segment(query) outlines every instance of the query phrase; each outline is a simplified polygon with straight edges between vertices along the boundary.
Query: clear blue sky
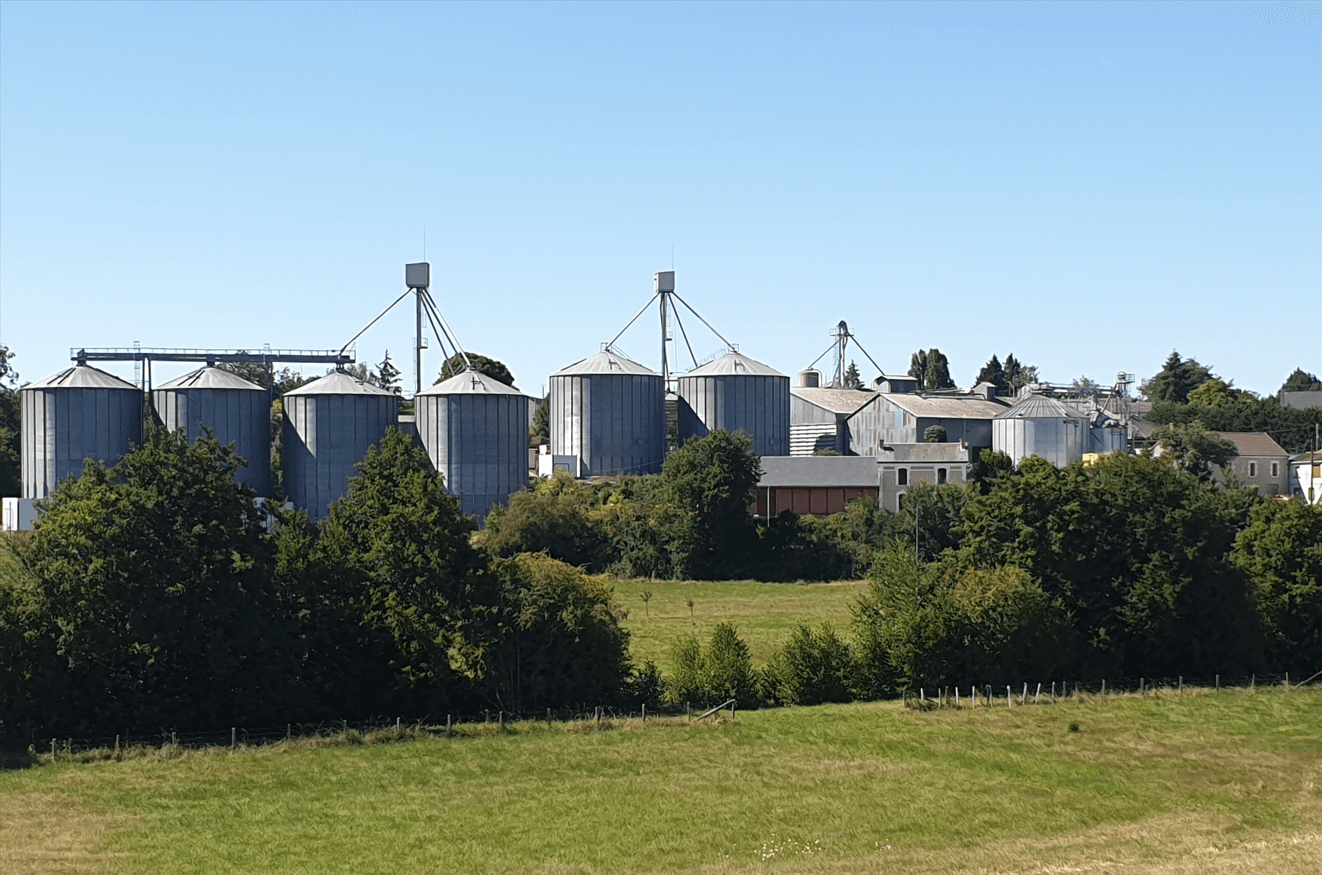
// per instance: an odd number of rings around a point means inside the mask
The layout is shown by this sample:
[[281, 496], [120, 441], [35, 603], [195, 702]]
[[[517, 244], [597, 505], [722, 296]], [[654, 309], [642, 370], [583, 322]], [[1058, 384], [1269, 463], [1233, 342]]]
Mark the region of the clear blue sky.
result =
[[[403, 263], [421, 258], [424, 227], [436, 298], [465, 347], [507, 362], [525, 391], [540, 392], [549, 373], [599, 350], [650, 296], [653, 271], [675, 266], [679, 292], [744, 352], [793, 376], [830, 344], [829, 328], [844, 318], [885, 370], [904, 372], [914, 349], [940, 347], [962, 386], [991, 355], [1012, 352], [1052, 381], [1154, 373], [1173, 348], [1258, 393], [1274, 392], [1293, 367], [1322, 371], [1322, 26], [1317, 3], [1254, 3], [504, 4], [4, 3], [0, 6], [0, 335], [26, 380], [65, 368], [71, 346], [339, 347], [403, 290]], [[411, 386], [412, 312], [401, 308], [358, 342], [359, 359], [377, 363], [387, 347]], [[658, 367], [657, 330], [651, 319], [620, 343], [630, 356]], [[700, 358], [719, 342], [687, 322]]]

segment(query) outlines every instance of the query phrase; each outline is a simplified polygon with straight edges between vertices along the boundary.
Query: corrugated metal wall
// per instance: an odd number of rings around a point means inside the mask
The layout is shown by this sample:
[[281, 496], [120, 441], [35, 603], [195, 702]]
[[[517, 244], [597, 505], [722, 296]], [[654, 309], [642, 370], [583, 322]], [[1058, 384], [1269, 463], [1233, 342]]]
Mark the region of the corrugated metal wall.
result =
[[1087, 428], [1086, 421], [1081, 419], [1009, 417], [992, 421], [993, 448], [1010, 456], [1017, 466], [1025, 458], [1037, 456], [1061, 468], [1082, 459], [1083, 431]]
[[683, 402], [680, 406], [680, 441], [703, 436], [721, 428], [731, 432], [743, 430], [753, 438], [752, 451], [758, 455], [784, 456], [790, 454], [789, 377], [781, 376], [721, 374], [708, 376], [682, 377], [678, 380], [678, 393]]
[[493, 505], [507, 503], [510, 495], [528, 485], [528, 404], [525, 396], [468, 394], [440, 395], [420, 394], [416, 399], [417, 428], [419, 437], [437, 471], [442, 475], [448, 493], [460, 497], [462, 511], [483, 520]]
[[24, 498], [46, 498], [61, 479], [82, 472], [85, 459], [96, 459], [112, 465], [131, 449], [131, 444], [142, 439], [143, 396], [139, 391], [126, 389], [76, 388], [51, 387], [37, 389], [27, 388], [20, 391], [21, 415], [21, 479]]
[[651, 474], [659, 471], [665, 456], [665, 419], [663, 380], [659, 375], [570, 374], [550, 377], [550, 441], [552, 454], [578, 456], [580, 477], [616, 474]]
[[221, 445], [235, 444], [235, 451], [250, 464], [236, 471], [235, 480], [255, 490], [258, 496], [268, 496], [271, 488], [270, 455], [270, 401], [267, 391], [211, 388], [181, 388], [177, 389], [159, 389], [152, 392], [153, 404], [165, 427], [172, 431], [184, 428], [187, 439], [192, 443], [202, 436], [202, 426], [210, 428]]
[[397, 419], [398, 399], [393, 396], [378, 395], [288, 394], [283, 398], [285, 415], [282, 432], [282, 450], [286, 495], [297, 507], [306, 509], [314, 521], [327, 516], [330, 503], [346, 494], [349, 478], [356, 474], [355, 465], [365, 457], [369, 447], [380, 442], [387, 430]]

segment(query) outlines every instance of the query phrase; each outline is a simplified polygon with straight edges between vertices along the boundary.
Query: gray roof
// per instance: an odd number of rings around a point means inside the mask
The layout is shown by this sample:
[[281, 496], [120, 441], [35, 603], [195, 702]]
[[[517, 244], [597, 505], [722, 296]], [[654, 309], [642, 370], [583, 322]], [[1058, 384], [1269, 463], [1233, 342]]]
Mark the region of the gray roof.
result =
[[962, 442], [922, 442], [920, 443], [906, 443], [886, 444], [882, 449], [881, 460], [888, 462], [971, 462], [971, 451], [969, 446]]
[[358, 379], [342, 371], [335, 371], [327, 375], [286, 393], [290, 396], [309, 395], [380, 395], [395, 397], [392, 393]]
[[715, 360], [682, 375], [684, 378], [728, 375], [749, 376], [764, 376], [787, 377], [774, 369], [737, 352], [730, 352]]
[[797, 387], [791, 387], [790, 391], [792, 395], [826, 410], [838, 413], [853, 414], [878, 397], [878, 392], [867, 390]]
[[875, 457], [859, 456], [762, 456], [761, 460], [762, 472], [758, 487], [877, 487], [880, 482], [878, 461]]
[[156, 387], [155, 390], [186, 389], [214, 389], [260, 391], [265, 391], [263, 388], [230, 372], [217, 367], [208, 366], [189, 373]]
[[494, 378], [476, 371], [464, 371], [422, 391], [419, 395], [445, 395], [468, 394], [493, 395], [511, 395], [527, 397], [520, 391]]
[[614, 352], [603, 352], [568, 366], [551, 376], [587, 375], [596, 374], [633, 375], [660, 377], [661, 375]]
[[41, 380], [23, 387], [23, 389], [74, 388], [109, 389], [125, 389], [137, 391], [138, 387], [102, 370], [86, 365], [77, 365]]
[[1305, 409], [1322, 408], [1322, 391], [1286, 391], [1281, 393], [1281, 403], [1283, 407], [1298, 409]]
[[998, 415], [996, 419], [1087, 419], [1087, 415], [1078, 409], [1054, 399], [1042, 395], [1030, 394], [1023, 397], [1007, 410]]
[[1285, 456], [1289, 454], [1267, 433], [1243, 433], [1217, 432], [1220, 437], [1234, 444], [1240, 456]]
[[983, 398], [969, 395], [941, 396], [932, 397], [905, 393], [883, 393], [883, 397], [895, 405], [920, 418], [963, 419], [978, 419], [989, 420], [995, 418], [1007, 410], [1006, 405], [996, 401], [988, 401]]

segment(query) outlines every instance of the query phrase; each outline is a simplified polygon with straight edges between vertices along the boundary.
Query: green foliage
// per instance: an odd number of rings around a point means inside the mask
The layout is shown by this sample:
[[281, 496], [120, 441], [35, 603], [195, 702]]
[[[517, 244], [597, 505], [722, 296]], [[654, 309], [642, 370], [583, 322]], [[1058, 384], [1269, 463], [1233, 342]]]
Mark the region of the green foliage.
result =
[[1246, 392], [1234, 397], [1230, 402], [1217, 407], [1167, 402], [1156, 402], [1147, 418], [1150, 422], [1159, 425], [1196, 423], [1214, 432], [1265, 432], [1289, 452], [1302, 452], [1313, 448], [1315, 429], [1322, 424], [1322, 409], [1297, 409], [1284, 407], [1274, 395], [1259, 400]]
[[[506, 365], [499, 361], [476, 353], [468, 352], [467, 357], [474, 370], [509, 386], [513, 386], [516, 380]], [[457, 354], [446, 360], [435, 383], [439, 383], [464, 371], [467, 367], [462, 356]]]
[[969, 472], [968, 482], [974, 485], [984, 495], [1000, 480], [1014, 475], [1016, 470], [1014, 463], [1010, 456], [1002, 452], [984, 448], [976, 456]]
[[974, 380], [974, 386], [984, 383], [992, 383], [999, 395], [1009, 394], [1009, 383], [1002, 365], [997, 356], [993, 355], [991, 359], [981, 368]]
[[860, 374], [855, 362], [851, 360], [843, 376], [843, 388], [850, 389], [860, 389], [864, 388]]
[[676, 669], [666, 685], [666, 702], [674, 707], [683, 707], [687, 702], [699, 707], [713, 706], [734, 698], [738, 707], [748, 708], [758, 704], [757, 677], [753, 669], [747, 644], [739, 637], [736, 627], [729, 622], [721, 622], [714, 629], [708, 648], [704, 651], [695, 636], [689, 636], [677, 643], [672, 652], [672, 662]]
[[1242, 390], [1235, 389], [1231, 384], [1218, 378], [1212, 378], [1204, 382], [1188, 394], [1188, 402], [1192, 407], [1225, 408], [1246, 395]]
[[880, 508], [871, 497], [863, 497], [851, 502], [843, 512], [818, 519], [802, 518], [798, 524], [806, 529], [813, 540], [828, 544], [841, 554], [845, 564], [838, 576], [842, 578], [860, 578], [868, 573], [880, 550], [895, 530], [894, 515]]
[[393, 364], [388, 350], [386, 350], [383, 361], [377, 365], [378, 375], [376, 386], [382, 389], [397, 395], [401, 394], [402, 390], [399, 384], [400, 370]]
[[139, 445], [110, 470], [89, 462], [81, 477], [63, 482], [49, 500], [23, 560], [32, 591], [33, 628], [25, 641], [36, 650], [55, 655], [30, 718], [65, 729], [167, 725], [213, 727], [235, 720], [271, 719], [285, 704], [298, 675], [269, 573], [269, 551], [252, 492], [234, 481], [233, 472], [242, 461], [210, 436], [189, 445], [182, 436], [152, 427]]
[[1012, 353], [1007, 355], [1004, 364], [1004, 371], [1006, 380], [1010, 393], [1016, 393], [1026, 385], [1038, 382], [1039, 378], [1039, 370], [1037, 366], [1022, 365]]
[[1062, 471], [1035, 457], [1024, 461], [1015, 476], [998, 479], [985, 494], [973, 497], [963, 510], [957, 559], [962, 567], [981, 568], [1009, 565], [1024, 569], [1043, 590], [1073, 615], [1080, 644], [1075, 673], [1085, 677], [1194, 674], [1206, 665], [1220, 665], [1224, 673], [1249, 670], [1260, 662], [1260, 639], [1250, 594], [1242, 575], [1228, 563], [1228, 553], [1254, 499], [1247, 490], [1222, 491], [1159, 459], [1113, 454], [1089, 469], [1076, 464]]
[[1253, 508], [1246, 528], [1238, 534], [1231, 560], [1252, 582], [1265, 629], [1267, 643], [1273, 664], [1284, 669], [1311, 673], [1322, 664], [1322, 507], [1297, 500], [1264, 502]]
[[818, 449], [813, 452], [813, 456], [842, 456], [841, 452], [833, 448], [822, 448]]
[[530, 439], [529, 443], [531, 447], [536, 447], [549, 444], [550, 425], [549, 420], [549, 395], [541, 400], [535, 409], [530, 431]]
[[835, 516], [818, 518], [810, 516], [800, 517], [788, 511], [783, 511], [760, 528], [754, 570], [758, 579], [768, 581], [831, 580], [854, 576], [855, 556], [852, 550], [838, 543], [834, 529], [827, 524]]
[[[628, 634], [620, 625], [620, 615], [609, 588], [573, 567], [542, 554], [522, 554], [493, 561], [493, 571], [501, 584], [503, 619], [506, 634], [487, 661], [492, 692], [500, 706], [519, 713], [564, 705], [587, 706], [616, 703], [632, 676], [628, 655]], [[647, 696], [646, 681], [635, 680], [634, 694]]]
[[760, 474], [760, 459], [751, 451], [752, 439], [745, 434], [717, 430], [702, 438], [689, 441], [666, 459], [662, 470], [660, 501], [671, 512], [666, 518], [669, 544], [677, 575], [695, 579], [717, 579], [739, 577], [757, 536], [751, 511]]
[[1197, 422], [1186, 424], [1173, 424], [1157, 433], [1155, 442], [1162, 458], [1171, 460], [1185, 472], [1205, 482], [1211, 479], [1213, 466], [1225, 468], [1239, 453], [1233, 443], [1203, 428]]
[[557, 471], [550, 478], [538, 479], [532, 489], [511, 494], [508, 507], [495, 507], [486, 519], [482, 542], [494, 556], [511, 557], [519, 553], [541, 552], [574, 566], [603, 570], [607, 560], [608, 536], [593, 515], [593, 494], [590, 488], [577, 482], [565, 472]]
[[911, 357], [911, 363], [908, 374], [918, 379], [918, 389], [922, 391], [932, 391], [955, 388], [955, 384], [950, 376], [947, 357], [936, 348], [929, 350], [918, 350]]
[[20, 396], [16, 389], [20, 375], [13, 369], [12, 360], [16, 355], [5, 345], [0, 345], [0, 496], [21, 496], [21, 458], [20, 454], [21, 420]]
[[1283, 383], [1278, 392], [1297, 391], [1322, 391], [1322, 382], [1317, 375], [1305, 371], [1301, 368], [1296, 368]]
[[886, 551], [875, 567], [869, 594], [860, 598], [855, 609], [862, 687], [873, 694], [954, 683], [999, 683], [1048, 676], [1072, 663], [1073, 631], [1067, 612], [1022, 569], [1004, 566], [979, 569], [962, 567], [957, 563], [917, 565], [911, 553], [898, 547]]
[[830, 702], [847, 702], [852, 700], [854, 657], [851, 646], [828, 624], [815, 630], [801, 623], [793, 631], [789, 640], [767, 665], [761, 679], [763, 700], [777, 704], [814, 705]]
[[443, 705], [463, 678], [476, 679], [492, 637], [500, 592], [487, 571], [485, 557], [473, 548], [469, 535], [477, 526], [461, 513], [459, 500], [445, 492], [441, 478], [432, 471], [425, 451], [396, 429], [390, 429], [380, 445], [370, 448], [344, 496], [332, 504], [318, 543], [325, 556], [325, 573], [340, 577], [339, 587], [357, 595], [366, 626], [389, 636], [395, 647], [391, 667], [401, 683], [417, 690], [425, 702]]
[[916, 543], [922, 561], [936, 561], [944, 551], [957, 547], [959, 542], [959, 530], [964, 510], [973, 494], [972, 490], [964, 484], [935, 485], [916, 482], [907, 493], [904, 509], [888, 518], [886, 539], [904, 544], [912, 551]]
[[1175, 350], [1170, 355], [1159, 372], [1143, 385], [1143, 391], [1152, 401], [1165, 401], [1183, 404], [1188, 402], [1190, 393], [1212, 377], [1210, 370], [1193, 359], [1183, 359]]
[[931, 443], [943, 443], [947, 441], [948, 437], [946, 429], [937, 423], [928, 427], [924, 432], [924, 441]]

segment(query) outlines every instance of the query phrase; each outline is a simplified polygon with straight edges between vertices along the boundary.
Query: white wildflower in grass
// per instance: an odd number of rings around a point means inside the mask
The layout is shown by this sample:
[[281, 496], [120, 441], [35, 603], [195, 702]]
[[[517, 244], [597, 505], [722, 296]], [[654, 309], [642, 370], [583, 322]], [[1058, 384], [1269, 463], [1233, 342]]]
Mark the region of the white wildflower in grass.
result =
[[757, 853], [763, 861], [768, 860], [799, 855], [812, 855], [818, 853], [823, 849], [820, 841], [802, 842], [791, 839], [781, 839], [774, 830], [769, 840], [763, 842]]

